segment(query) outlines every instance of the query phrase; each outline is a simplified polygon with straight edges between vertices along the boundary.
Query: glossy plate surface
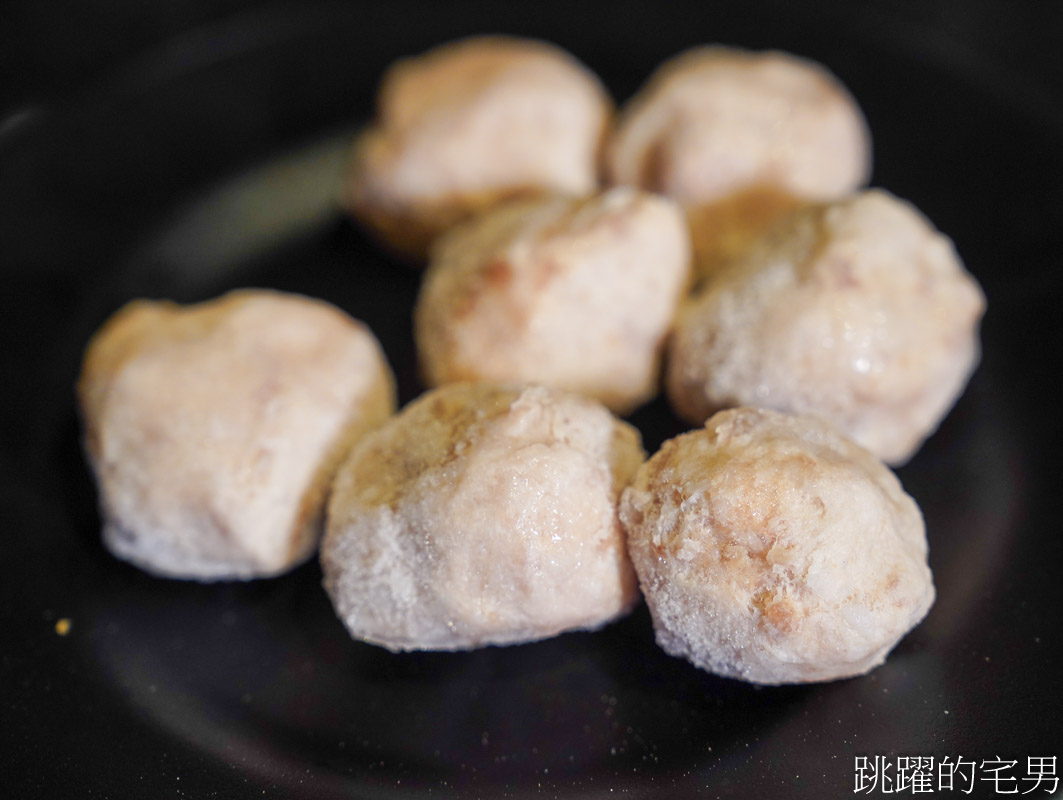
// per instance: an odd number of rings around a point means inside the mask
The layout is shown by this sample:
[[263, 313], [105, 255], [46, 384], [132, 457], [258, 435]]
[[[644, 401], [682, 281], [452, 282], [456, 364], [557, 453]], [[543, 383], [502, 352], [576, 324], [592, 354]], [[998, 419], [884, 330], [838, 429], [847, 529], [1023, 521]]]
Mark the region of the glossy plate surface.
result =
[[[1062, 362], [1063, 107], [1049, 57], [1010, 60], [980, 47], [1000, 21], [976, 12], [948, 24], [911, 6], [893, 16], [882, 5], [750, 3], [720, 9], [679, 6], [647, 11], [628, 4], [576, 8], [549, 3], [509, 11], [471, 3], [451, 10], [413, 3], [358, 9], [344, 5], [271, 5], [187, 35], [134, 61], [77, 99], [29, 119], [0, 138], [0, 248], [4, 397], [0, 481], [4, 526], [0, 581], [0, 784], [6, 797], [204, 798], [605, 797], [827, 798], [853, 795], [855, 756], [959, 758], [1015, 760], [1016, 788], [1047, 796], [1029, 777], [1029, 756], [1062, 756], [1060, 672], [1060, 418], [1052, 380]], [[80, 452], [73, 388], [84, 343], [109, 313], [138, 295], [198, 301], [238, 286], [269, 286], [326, 298], [370, 324], [398, 373], [403, 403], [419, 393], [409, 315], [419, 276], [386, 257], [340, 216], [334, 198], [352, 131], [371, 114], [375, 82], [390, 60], [465, 33], [497, 30], [555, 40], [586, 62], [623, 101], [663, 58], [702, 41], [789, 50], [824, 62], [848, 85], [867, 113], [875, 145], [874, 183], [912, 201], [952, 238], [989, 297], [982, 367], [937, 435], [899, 475], [925, 512], [939, 599], [925, 622], [872, 675], [825, 685], [761, 689], [707, 675], [657, 650], [645, 608], [601, 632], [463, 654], [394, 654], [349, 640], [322, 591], [316, 562], [273, 581], [210, 586], [154, 579], [109, 557], [99, 542], [94, 488]], [[660, 400], [633, 416], [650, 450], [683, 428]], [[991, 796], [994, 786], [979, 771], [973, 796]]]

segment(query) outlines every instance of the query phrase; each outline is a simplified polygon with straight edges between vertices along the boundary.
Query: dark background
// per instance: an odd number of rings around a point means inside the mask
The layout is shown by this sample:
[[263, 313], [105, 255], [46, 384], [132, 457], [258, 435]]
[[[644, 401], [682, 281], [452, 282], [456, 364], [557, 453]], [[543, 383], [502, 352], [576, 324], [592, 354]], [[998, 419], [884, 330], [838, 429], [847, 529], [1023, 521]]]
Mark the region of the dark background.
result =
[[[1058, 509], [1063, 447], [1056, 376], [1063, 361], [1063, 58], [1063, 3], [995, 0], [933, 2], [539, 3], [30, 2], [0, 1], [0, 463], [0, 797], [614, 797], [817, 798], [851, 796], [854, 755], [1011, 758], [1063, 754], [1061, 535]], [[372, 325], [395, 366], [404, 402], [419, 392], [407, 319], [418, 276], [395, 265], [334, 211], [304, 219], [284, 211], [289, 183], [336, 155], [329, 143], [369, 117], [377, 78], [391, 60], [457, 36], [488, 30], [544, 37], [567, 47], [601, 75], [618, 101], [630, 95], [657, 63], [687, 46], [710, 41], [790, 50], [825, 62], [848, 84], [868, 115], [875, 146], [874, 182], [912, 201], [949, 235], [989, 297], [983, 365], [942, 429], [899, 475], [926, 515], [939, 600], [928, 617], [872, 675], [821, 686], [758, 688], [706, 675], [656, 649], [645, 610], [600, 632], [466, 654], [396, 656], [349, 640], [329, 608], [313, 562], [276, 581], [206, 586], [154, 579], [112, 559], [99, 544], [94, 490], [80, 454], [72, 390], [85, 340], [118, 305], [141, 294], [197, 301], [239, 285], [265, 285], [326, 297]], [[634, 415], [650, 450], [682, 428], [660, 400]], [[233, 197], [263, 201], [277, 228], [249, 223]], [[59, 617], [74, 621], [68, 636], [54, 632]], [[992, 796], [981, 782], [971, 796]]]
[[[281, 13], [315, 4], [253, 0], [173, 0], [111, 0], [36, 2], [6, 0], [0, 7], [0, 121], [22, 110], [40, 109], [69, 98], [129, 60], [139, 58], [197, 28], [274, 8]], [[886, 35], [917, 37], [930, 43], [943, 58], [972, 55], [1035, 79], [1058, 100], [1063, 84], [1059, 38], [1063, 29], [1063, 5], [1052, 0], [853, 0], [839, 3], [805, 3], [811, 21], [820, 16], [850, 18], [852, 26], [881, 25]], [[604, 36], [637, 15], [652, 17], [654, 6], [671, 7], [696, 25], [699, 18], [712, 19], [727, 3], [608, 3], [575, 1], [562, 3], [451, 2], [446, 12], [458, 27], [511, 29], [516, 25], [571, 30], [601, 28]], [[396, 0], [392, 2], [343, 4], [354, 13], [384, 14], [401, 20], [411, 41], [440, 41], [438, 15], [423, 12], [434, 4]], [[803, 4], [779, 0], [758, 4], [758, 15], [770, 16], [773, 9], [799, 9]], [[652, 22], [639, 32], [651, 39], [654, 34]]]

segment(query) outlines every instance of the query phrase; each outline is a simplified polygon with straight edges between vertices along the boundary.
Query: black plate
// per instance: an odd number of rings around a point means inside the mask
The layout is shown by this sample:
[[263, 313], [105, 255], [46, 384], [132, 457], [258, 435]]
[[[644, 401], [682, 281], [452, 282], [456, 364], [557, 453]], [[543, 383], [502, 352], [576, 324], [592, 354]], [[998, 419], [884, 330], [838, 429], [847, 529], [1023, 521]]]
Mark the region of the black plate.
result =
[[[892, 765], [914, 756], [970, 760], [976, 767], [973, 797], [1012, 787], [1047, 797], [1030, 757], [1063, 758], [1058, 498], [1063, 462], [1054, 380], [1062, 359], [1063, 116], [1058, 66], [1059, 13], [1037, 3], [852, 4], [751, 2], [727, 7], [541, 4], [505, 9], [484, 5], [270, 5], [190, 33], [127, 64], [72, 100], [25, 116], [0, 136], [0, 204], [4, 401], [0, 479], [4, 523], [0, 585], [0, 792], [5, 797], [607, 797], [827, 798], [854, 795], [857, 756]], [[394, 655], [349, 639], [329, 606], [313, 562], [278, 580], [204, 586], [154, 579], [109, 557], [99, 542], [94, 488], [81, 458], [72, 389], [88, 335], [119, 305], [136, 295], [199, 301], [236, 286], [270, 286], [327, 298], [373, 326], [397, 371], [403, 402], [418, 394], [409, 317], [418, 275], [387, 259], [335, 210], [334, 189], [350, 133], [370, 114], [375, 81], [390, 60], [462, 34], [495, 29], [559, 41], [600, 73], [618, 99], [629, 95], [660, 59], [706, 40], [790, 50], [825, 62], [848, 84], [866, 111], [875, 140], [875, 183], [913, 201], [950, 235], [989, 296], [982, 365], [951, 416], [899, 477], [925, 510], [939, 598], [928, 619], [870, 676], [823, 685], [763, 689], [709, 676], [657, 650], [645, 609], [597, 634], [572, 634], [530, 645], [458, 654]], [[660, 401], [634, 415], [650, 449], [681, 429]], [[996, 757], [1014, 763], [999, 786], [988, 780]]]

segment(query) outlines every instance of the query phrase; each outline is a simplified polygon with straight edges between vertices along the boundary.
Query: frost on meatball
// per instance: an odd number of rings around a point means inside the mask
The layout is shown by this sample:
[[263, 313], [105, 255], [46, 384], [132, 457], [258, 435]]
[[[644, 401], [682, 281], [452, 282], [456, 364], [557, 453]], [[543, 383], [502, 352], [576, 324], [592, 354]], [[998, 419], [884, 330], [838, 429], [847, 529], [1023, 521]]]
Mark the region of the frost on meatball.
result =
[[395, 650], [455, 650], [546, 638], [567, 630], [596, 628], [628, 611], [639, 596], [616, 511], [618, 494], [644, 458], [637, 431], [591, 400], [538, 387], [521, 391], [470, 384], [452, 384], [424, 395], [356, 446], [336, 478], [321, 555], [326, 588], [342, 621], [354, 637]]
[[443, 45], [418, 57], [400, 61], [386, 73], [379, 92], [377, 118], [357, 142], [346, 186], [346, 203], [351, 212], [393, 248], [412, 257], [423, 257], [431, 240], [449, 226], [501, 200], [546, 191], [583, 195], [597, 190], [599, 150], [612, 113], [612, 102], [596, 77], [570, 55], [547, 43], [508, 37], [477, 37]]
[[187, 308], [168, 302], [134, 301], [117, 312], [89, 342], [78, 388], [84, 425], [86, 451], [97, 479], [105, 545], [117, 556], [157, 575], [204, 580], [263, 577], [282, 573], [311, 555], [321, 535], [326, 490], [334, 471], [354, 440], [390, 415], [394, 408], [393, 378], [375, 339], [365, 326], [324, 302], [267, 291], [242, 291]]
[[864, 673], [881, 663], [899, 640], [925, 616], [935, 596], [921, 512], [890, 471], [873, 456], [818, 419], [742, 407], [717, 414], [703, 428], [670, 440], [641, 468], [621, 499], [621, 517], [627, 531], [631, 556], [653, 619], [658, 643], [668, 652], [716, 674], [765, 685], [830, 680]]
[[422, 370], [428, 385], [477, 380], [544, 384], [589, 395], [624, 414], [657, 394], [660, 362], [665, 338], [689, 278], [689, 240], [681, 211], [668, 200], [628, 188], [618, 188], [588, 200], [554, 197], [506, 204], [453, 230], [436, 246], [415, 311], [415, 329]]
[[669, 351], [666, 386], [675, 411], [697, 424], [722, 407], [752, 405], [823, 416], [888, 463], [904, 463], [934, 430], [960, 394], [979, 357], [978, 328], [985, 302], [977, 282], [966, 272], [951, 243], [911, 206], [882, 191], [867, 191], [842, 202], [803, 209], [771, 232], [756, 247], [710, 282], [681, 310]]
[[612, 183], [636, 185], [674, 198], [686, 208], [692, 228], [698, 272], [707, 275], [744, 249], [749, 240], [777, 218], [801, 204], [838, 199], [865, 184], [870, 172], [870, 139], [862, 113], [843, 85], [821, 65], [781, 52], [753, 52], [714, 46], [693, 49], [663, 64], [625, 108], [607, 150], [607, 172]]

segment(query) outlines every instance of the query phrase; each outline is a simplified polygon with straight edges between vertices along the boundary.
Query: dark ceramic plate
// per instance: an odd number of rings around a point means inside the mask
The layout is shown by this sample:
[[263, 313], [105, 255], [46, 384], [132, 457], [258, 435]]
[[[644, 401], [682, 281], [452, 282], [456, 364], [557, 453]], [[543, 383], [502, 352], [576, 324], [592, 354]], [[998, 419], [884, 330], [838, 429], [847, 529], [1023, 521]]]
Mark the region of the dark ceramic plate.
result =
[[[0, 236], [3, 403], [0, 694], [0, 794], [5, 797], [193, 798], [594, 797], [824, 798], [849, 796], [876, 767], [881, 790], [916, 756], [929, 758], [935, 793], [960, 796], [971, 771], [974, 797], [1014, 788], [1047, 797], [1049, 767], [1063, 774], [1059, 523], [1060, 418], [1051, 381], [1061, 361], [1063, 117], [1057, 53], [1060, 15], [1037, 4], [799, 4], [757, 2], [727, 7], [547, 4], [505, 10], [485, 5], [273, 5], [192, 32], [126, 65], [72, 100], [9, 124], [0, 141]], [[243, 584], [202, 585], [154, 579], [110, 557], [99, 544], [94, 488], [81, 457], [72, 389], [88, 335], [119, 305], [137, 295], [199, 301], [238, 286], [269, 286], [327, 298], [373, 326], [398, 373], [403, 402], [418, 394], [409, 318], [418, 275], [390, 261], [339, 215], [333, 198], [349, 135], [371, 113], [374, 82], [392, 59], [462, 34], [495, 29], [559, 41], [599, 72], [619, 100], [628, 96], [660, 60], [690, 45], [710, 41], [790, 50], [826, 63], [848, 84], [866, 111], [875, 140], [875, 183], [913, 201], [951, 237], [989, 296], [982, 365], [951, 416], [900, 476], [925, 512], [939, 597], [928, 618], [869, 676], [823, 685], [763, 689], [713, 677], [657, 650], [645, 609], [601, 632], [463, 654], [393, 654], [349, 639], [329, 606], [314, 562], [281, 579]], [[634, 416], [650, 449], [683, 428], [659, 401]], [[964, 765], [950, 793], [939, 781], [943, 759]]]

